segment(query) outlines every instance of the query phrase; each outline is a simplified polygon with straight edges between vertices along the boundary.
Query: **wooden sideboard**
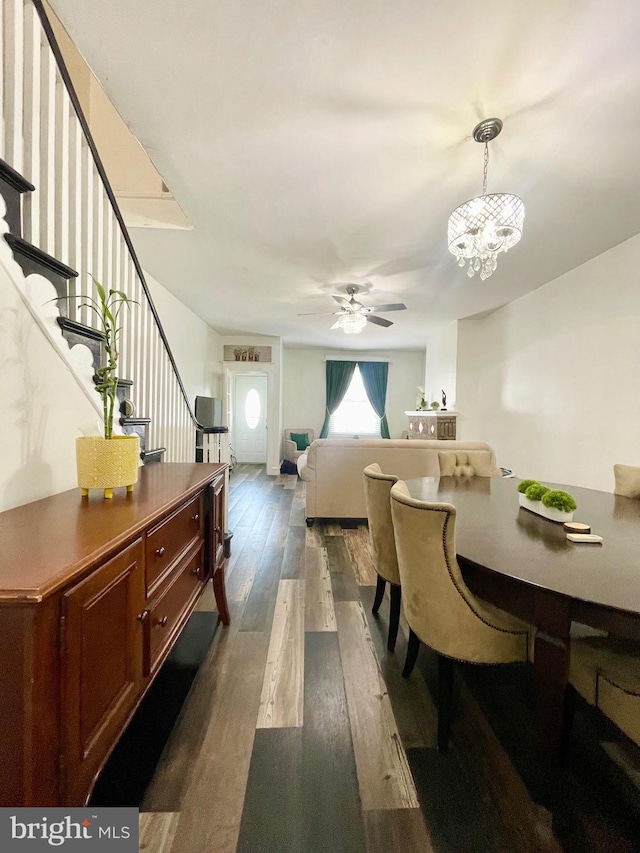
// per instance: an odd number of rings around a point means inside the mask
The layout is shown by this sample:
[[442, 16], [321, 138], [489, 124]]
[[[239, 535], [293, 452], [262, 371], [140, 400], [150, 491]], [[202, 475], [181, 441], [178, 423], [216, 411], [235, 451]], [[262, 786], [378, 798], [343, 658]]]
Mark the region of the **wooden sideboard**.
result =
[[101, 492], [82, 498], [79, 490], [68, 491], [0, 514], [0, 707], [0, 806], [77, 806], [86, 803], [101, 768], [169, 652], [208, 581], [212, 581], [221, 622], [230, 623], [224, 584], [224, 535], [226, 464], [160, 464], [143, 467], [133, 494], [117, 489], [112, 500], [104, 500]]
[[408, 438], [419, 439], [456, 440], [456, 419], [459, 412], [453, 411], [441, 411], [420, 410], [405, 412], [409, 420]]

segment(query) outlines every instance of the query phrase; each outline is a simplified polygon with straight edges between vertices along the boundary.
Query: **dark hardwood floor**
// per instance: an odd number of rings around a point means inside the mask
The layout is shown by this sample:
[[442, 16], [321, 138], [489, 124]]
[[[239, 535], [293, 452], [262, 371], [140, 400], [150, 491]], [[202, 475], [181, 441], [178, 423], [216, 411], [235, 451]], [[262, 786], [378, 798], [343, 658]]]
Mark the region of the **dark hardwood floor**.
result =
[[[304, 519], [304, 484], [294, 476], [266, 477], [263, 466], [239, 466], [231, 476], [229, 506], [234, 549], [227, 568], [227, 590], [232, 620], [229, 628], [218, 627], [141, 801], [141, 848], [158, 853], [320, 853], [419, 853], [598, 851], [640, 850], [639, 751], [586, 706], [579, 706], [566, 768], [550, 782], [540, 767], [536, 754], [533, 686], [526, 667], [462, 667], [456, 678], [456, 711], [449, 754], [441, 755], [435, 750], [434, 658], [424, 647], [410, 680], [400, 678], [406, 647], [406, 625], [402, 625], [395, 653], [386, 652], [388, 599], [376, 619], [370, 614], [376, 578], [369, 552], [366, 526], [342, 528], [339, 523], [318, 524], [308, 531]], [[213, 594], [207, 590], [198, 612], [215, 618]]]

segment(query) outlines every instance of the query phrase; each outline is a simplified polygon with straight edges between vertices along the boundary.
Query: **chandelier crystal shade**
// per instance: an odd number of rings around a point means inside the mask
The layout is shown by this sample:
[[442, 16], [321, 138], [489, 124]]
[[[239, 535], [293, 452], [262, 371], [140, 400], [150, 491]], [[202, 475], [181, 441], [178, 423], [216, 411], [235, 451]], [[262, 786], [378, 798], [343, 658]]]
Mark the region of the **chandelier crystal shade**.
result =
[[525, 210], [521, 198], [509, 193], [486, 194], [488, 163], [488, 142], [495, 138], [503, 127], [500, 119], [489, 119], [479, 124], [474, 130], [474, 139], [485, 144], [483, 190], [482, 195], [467, 201], [454, 210], [449, 219], [448, 228], [448, 250], [457, 258], [459, 267], [464, 267], [468, 262], [467, 275], [472, 278], [477, 272], [484, 281], [497, 269], [497, 256], [517, 244], [522, 236]]
[[362, 313], [346, 313], [339, 317], [338, 322], [342, 330], [347, 334], [359, 334], [366, 325], [367, 321], [365, 316]]

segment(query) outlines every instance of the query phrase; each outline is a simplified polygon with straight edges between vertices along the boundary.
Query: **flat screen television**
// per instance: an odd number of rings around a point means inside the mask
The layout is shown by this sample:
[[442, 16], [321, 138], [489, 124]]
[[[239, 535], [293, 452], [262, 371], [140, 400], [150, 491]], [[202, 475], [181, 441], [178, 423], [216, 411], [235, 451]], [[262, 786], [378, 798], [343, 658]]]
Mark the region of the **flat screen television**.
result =
[[206, 428], [221, 427], [223, 426], [222, 414], [223, 410], [222, 405], [222, 399], [200, 396], [196, 396], [195, 401], [195, 415], [200, 424]]

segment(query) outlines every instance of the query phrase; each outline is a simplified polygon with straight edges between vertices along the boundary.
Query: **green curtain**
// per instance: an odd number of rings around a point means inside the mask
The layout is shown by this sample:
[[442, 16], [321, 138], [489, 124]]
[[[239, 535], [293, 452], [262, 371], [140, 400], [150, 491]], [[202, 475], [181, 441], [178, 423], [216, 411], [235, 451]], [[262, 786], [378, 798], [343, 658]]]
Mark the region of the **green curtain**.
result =
[[372, 407], [380, 419], [380, 426], [381, 438], [390, 439], [389, 429], [385, 410], [388, 375], [388, 362], [357, 362], [362, 377], [365, 390]]
[[326, 413], [325, 418], [319, 438], [326, 438], [328, 434], [330, 417], [335, 411], [343, 400], [345, 394], [349, 387], [356, 365], [356, 361], [339, 361], [327, 360], [326, 365]]

